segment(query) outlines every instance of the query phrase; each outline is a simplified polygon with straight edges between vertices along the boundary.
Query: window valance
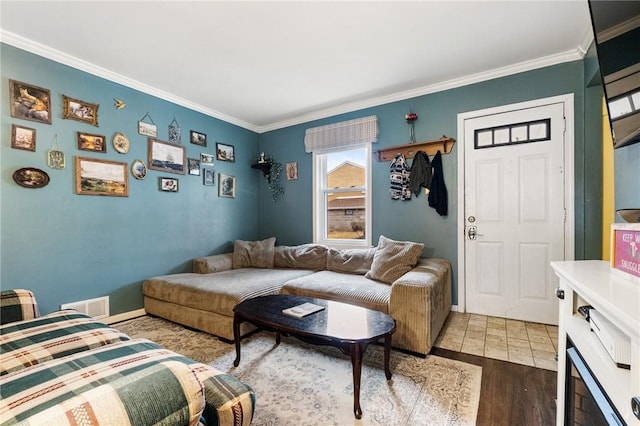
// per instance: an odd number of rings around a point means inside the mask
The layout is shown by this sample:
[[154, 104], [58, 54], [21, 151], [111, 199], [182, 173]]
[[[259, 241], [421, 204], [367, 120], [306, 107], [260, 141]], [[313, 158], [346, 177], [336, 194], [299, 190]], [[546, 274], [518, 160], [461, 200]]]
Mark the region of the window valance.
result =
[[307, 129], [305, 135], [305, 146], [306, 152], [336, 148], [346, 147], [363, 143], [377, 142], [378, 132], [377, 116], [375, 115]]

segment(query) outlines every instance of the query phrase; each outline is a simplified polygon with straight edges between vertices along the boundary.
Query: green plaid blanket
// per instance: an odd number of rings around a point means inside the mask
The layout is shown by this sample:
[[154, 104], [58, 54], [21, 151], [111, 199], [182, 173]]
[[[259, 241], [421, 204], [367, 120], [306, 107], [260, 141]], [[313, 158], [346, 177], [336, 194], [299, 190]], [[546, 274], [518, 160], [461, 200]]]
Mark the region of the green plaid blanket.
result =
[[83, 424], [143, 425], [160, 424], [175, 425], [200, 423], [202, 414], [208, 425], [250, 425], [256, 399], [253, 391], [234, 377], [168, 350], [148, 340], [136, 339], [116, 343], [25, 368], [0, 378], [0, 425], [22, 424], [29, 425], [43, 424], [70, 425]]
[[25, 321], [15, 322], [0, 326], [0, 376], [16, 371], [29, 366], [120, 341], [131, 340], [128, 336], [84, 314], [71, 310], [64, 310], [42, 317]]

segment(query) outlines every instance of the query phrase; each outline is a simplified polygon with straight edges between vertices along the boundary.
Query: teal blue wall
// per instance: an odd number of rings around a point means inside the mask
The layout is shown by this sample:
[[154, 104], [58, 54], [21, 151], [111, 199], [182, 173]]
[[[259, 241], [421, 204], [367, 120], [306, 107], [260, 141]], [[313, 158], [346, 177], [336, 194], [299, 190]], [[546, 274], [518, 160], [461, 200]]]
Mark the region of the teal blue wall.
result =
[[[110, 294], [112, 315], [142, 307], [141, 281], [150, 276], [188, 271], [193, 257], [232, 250], [232, 240], [276, 236], [279, 244], [297, 244], [312, 241], [311, 155], [304, 152], [305, 128], [373, 114], [380, 118], [380, 148], [407, 143], [409, 134], [403, 115], [411, 109], [420, 115], [415, 128], [419, 140], [438, 138], [443, 134], [457, 138], [457, 113], [573, 92], [575, 101], [575, 160], [576, 258], [597, 258], [599, 254], [599, 204], [595, 202], [601, 192], [601, 180], [597, 165], [601, 147], [596, 121], [600, 120], [600, 88], [585, 89], [590, 73], [581, 60], [353, 112], [273, 131], [261, 135], [3, 44], [0, 53], [2, 59], [1, 144], [1, 207], [0, 286], [4, 288], [27, 287], [37, 292], [43, 312], [55, 310], [62, 303]], [[148, 111], [158, 126], [160, 139], [167, 140], [167, 125], [175, 117], [181, 126], [188, 157], [196, 157], [202, 151], [213, 154], [216, 140], [236, 146], [236, 163], [215, 162], [215, 171], [237, 176], [237, 199], [217, 198], [217, 188], [202, 186], [202, 176], [174, 175], [151, 171], [145, 181], [130, 180], [130, 195], [126, 198], [75, 195], [73, 157], [79, 155], [125, 162], [147, 158], [146, 138], [137, 134], [137, 121]], [[427, 205], [424, 195], [407, 202], [389, 200], [388, 163], [373, 161], [373, 242], [380, 236], [425, 242], [424, 255], [450, 258], [454, 267], [454, 303], [457, 303], [457, 163], [457, 147], [442, 159], [449, 196], [449, 216], [441, 217]], [[48, 125], [11, 118], [8, 109], [8, 78], [51, 89], [54, 124]], [[637, 173], [640, 168], [640, 144], [616, 150], [616, 207], [640, 206]], [[298, 161], [299, 180], [281, 179], [287, 193], [274, 203], [260, 172], [249, 167], [262, 150], [282, 163]], [[127, 155], [117, 154], [110, 145], [106, 155], [77, 150], [75, 137], [78, 130], [105, 135], [110, 140], [115, 132], [125, 132], [133, 145]], [[79, 122], [62, 119], [62, 95], [100, 104], [98, 128]], [[47, 171], [52, 179], [47, 187], [35, 190], [21, 188], [12, 181], [11, 174], [20, 167], [37, 167]], [[37, 128], [37, 153], [10, 149], [11, 123]], [[46, 154], [55, 133], [67, 158], [67, 168], [60, 171], [46, 167]], [[158, 192], [158, 176], [171, 176], [180, 179], [179, 194]], [[207, 149], [188, 143], [187, 138], [190, 129], [208, 134]], [[113, 109], [113, 97], [127, 101], [125, 110]]]
[[[189, 271], [193, 257], [231, 250], [235, 238], [252, 239], [258, 236], [258, 174], [249, 166], [258, 156], [258, 134], [12, 47], [1, 44], [1, 123], [2, 145], [0, 153], [1, 181], [1, 260], [0, 284], [2, 288], [28, 288], [36, 292], [43, 313], [53, 311], [62, 303], [109, 295], [111, 315], [142, 308], [141, 281], [150, 276]], [[216, 140], [235, 146], [236, 163], [215, 161], [216, 181], [218, 172], [237, 176], [236, 199], [218, 198], [216, 186], [202, 186], [202, 176], [170, 174], [149, 170], [146, 180], [129, 179], [129, 198], [75, 195], [74, 155], [130, 163], [137, 158], [147, 162], [147, 138], [137, 133], [137, 122], [147, 111], [158, 127], [158, 139], [168, 140], [168, 125], [175, 117], [182, 130], [182, 142], [189, 157], [198, 157], [201, 152], [214, 153]], [[10, 117], [8, 94], [9, 78], [50, 89], [52, 101], [52, 126]], [[75, 121], [62, 119], [62, 94], [88, 102], [99, 104], [98, 127]], [[12, 173], [23, 166], [44, 169], [51, 178], [50, 184], [42, 189], [24, 189], [13, 182]], [[37, 152], [12, 149], [10, 145], [12, 123], [34, 128], [37, 132]], [[77, 150], [76, 131], [105, 135], [109, 142], [106, 154]], [[58, 143], [66, 155], [66, 169], [50, 170], [46, 164], [46, 152], [50, 149], [54, 134], [58, 134]], [[114, 132], [124, 132], [132, 142], [129, 154], [117, 154], [110, 143]], [[179, 193], [167, 193], [158, 191], [158, 179], [161, 175], [179, 178]], [[193, 129], [207, 134], [209, 145], [205, 148], [189, 143], [189, 131]], [[127, 104], [125, 109], [115, 110], [113, 98], [123, 99]]]
[[[412, 110], [420, 115], [415, 125], [418, 140], [436, 139], [445, 134], [457, 139], [457, 117], [459, 113], [569, 93], [574, 93], [575, 122], [576, 258], [597, 258], [600, 238], [594, 224], [600, 220], [600, 205], [593, 202], [593, 198], [601, 191], [601, 173], [594, 173], [592, 161], [601, 157], [600, 134], [590, 131], [585, 135], [585, 123], [600, 119], [598, 110], [591, 105], [585, 106], [585, 72], [583, 60], [563, 64], [370, 108], [269, 132], [261, 135], [259, 148], [283, 163], [298, 161], [299, 180], [283, 181], [286, 193], [276, 204], [261, 196], [260, 209], [260, 237], [276, 236], [280, 244], [295, 244], [310, 241], [312, 237], [312, 176], [312, 156], [304, 151], [304, 133], [306, 128], [368, 115], [377, 115], [379, 119], [379, 141], [375, 149], [408, 143], [409, 131], [403, 115]], [[373, 160], [373, 243], [381, 234], [394, 239], [419, 241], [425, 244], [424, 256], [435, 256], [451, 259], [454, 269], [453, 301], [457, 304], [457, 246], [460, 239], [457, 235], [457, 147], [451, 153], [443, 157], [443, 166], [449, 197], [449, 215], [443, 218], [428, 206], [426, 197], [422, 195], [409, 201], [393, 201], [389, 195], [389, 163]], [[261, 182], [261, 194], [266, 192], [265, 183]], [[589, 102], [599, 104], [600, 100], [590, 98]]]

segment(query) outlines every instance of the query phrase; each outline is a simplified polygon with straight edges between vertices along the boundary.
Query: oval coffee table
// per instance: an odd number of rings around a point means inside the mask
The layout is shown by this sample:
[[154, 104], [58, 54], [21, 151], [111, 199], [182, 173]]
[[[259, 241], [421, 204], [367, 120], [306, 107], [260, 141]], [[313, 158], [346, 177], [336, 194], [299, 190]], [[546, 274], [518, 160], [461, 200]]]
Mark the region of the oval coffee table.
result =
[[[311, 344], [334, 346], [351, 357], [354, 388], [354, 412], [357, 419], [361, 419], [360, 394], [361, 368], [363, 355], [368, 345], [384, 338], [384, 367], [387, 380], [392, 379], [389, 365], [391, 346], [391, 336], [395, 329], [395, 320], [385, 313], [344, 303], [306, 297], [287, 295], [271, 295], [248, 299], [238, 304], [234, 309], [234, 336], [236, 351], [235, 367], [239, 365], [241, 355], [240, 334], [240, 324], [247, 321], [264, 330], [276, 332], [276, 344], [280, 343], [280, 334], [290, 335]], [[296, 318], [283, 314], [281, 311], [308, 302], [321, 306], [325, 309], [301, 318]]]

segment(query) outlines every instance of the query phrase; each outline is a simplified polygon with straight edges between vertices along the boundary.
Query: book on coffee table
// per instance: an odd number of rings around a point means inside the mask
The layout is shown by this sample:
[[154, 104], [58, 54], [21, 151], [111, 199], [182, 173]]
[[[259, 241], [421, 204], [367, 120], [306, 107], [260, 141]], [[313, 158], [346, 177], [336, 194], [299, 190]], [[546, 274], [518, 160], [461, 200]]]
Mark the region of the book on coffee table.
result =
[[324, 307], [322, 306], [307, 302], [287, 309], [283, 309], [282, 313], [286, 315], [298, 318], [301, 318], [324, 309]]

